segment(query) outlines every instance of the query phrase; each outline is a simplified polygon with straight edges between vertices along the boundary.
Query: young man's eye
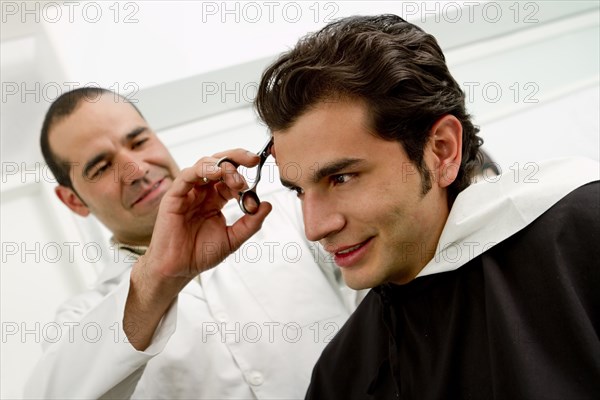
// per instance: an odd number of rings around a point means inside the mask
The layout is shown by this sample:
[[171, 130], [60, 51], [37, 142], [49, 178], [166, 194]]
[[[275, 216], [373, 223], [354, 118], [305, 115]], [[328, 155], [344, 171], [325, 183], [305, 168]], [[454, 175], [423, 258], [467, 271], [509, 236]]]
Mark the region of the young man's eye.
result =
[[300, 197], [303, 193], [303, 192], [302, 188], [298, 187], [289, 187], [288, 189], [291, 191], [295, 192], [298, 197]]
[[331, 176], [331, 182], [335, 185], [343, 184], [346, 183], [354, 177], [354, 174], [347, 173], [345, 174], [340, 174]]

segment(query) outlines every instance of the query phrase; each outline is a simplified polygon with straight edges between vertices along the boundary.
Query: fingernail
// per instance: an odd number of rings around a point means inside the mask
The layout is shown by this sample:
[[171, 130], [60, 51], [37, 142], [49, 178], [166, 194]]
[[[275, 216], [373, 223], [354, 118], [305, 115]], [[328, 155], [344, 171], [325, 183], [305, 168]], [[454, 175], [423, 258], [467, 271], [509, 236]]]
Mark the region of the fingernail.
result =
[[244, 199], [244, 206], [246, 210], [247, 210], [249, 214], [254, 214], [258, 211], [259, 205], [256, 200], [253, 197], [249, 196]]

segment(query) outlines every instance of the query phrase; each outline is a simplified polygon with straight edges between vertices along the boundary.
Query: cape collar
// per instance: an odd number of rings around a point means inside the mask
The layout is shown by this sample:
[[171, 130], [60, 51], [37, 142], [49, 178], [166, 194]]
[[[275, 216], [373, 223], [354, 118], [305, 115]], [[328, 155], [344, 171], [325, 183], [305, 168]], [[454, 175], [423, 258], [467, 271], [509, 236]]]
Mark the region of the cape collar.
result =
[[527, 168], [519, 170], [511, 170], [497, 177], [489, 178], [471, 185], [457, 196], [440, 237], [434, 256], [419, 273], [417, 277], [454, 270], [526, 227], [547, 210], [572, 191], [585, 184], [600, 179], [600, 165], [596, 161], [580, 158], [550, 160], [545, 162], [524, 164]]

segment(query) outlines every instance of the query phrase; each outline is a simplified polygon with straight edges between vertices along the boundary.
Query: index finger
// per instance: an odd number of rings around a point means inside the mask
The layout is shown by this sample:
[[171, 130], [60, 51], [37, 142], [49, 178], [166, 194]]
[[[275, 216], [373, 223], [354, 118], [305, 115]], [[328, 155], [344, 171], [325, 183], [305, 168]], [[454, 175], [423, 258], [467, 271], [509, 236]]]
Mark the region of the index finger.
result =
[[255, 153], [244, 149], [239, 148], [216, 153], [212, 156], [218, 159], [226, 157], [239, 165], [242, 165], [248, 167], [252, 167], [258, 164], [259, 156]]
[[178, 196], [186, 196], [195, 185], [200, 184], [208, 184], [205, 178], [210, 181], [218, 181], [222, 176], [222, 168], [216, 166], [216, 159], [209, 157], [204, 157], [191, 167], [183, 169], [173, 182], [173, 183], [169, 191], [171, 195]]

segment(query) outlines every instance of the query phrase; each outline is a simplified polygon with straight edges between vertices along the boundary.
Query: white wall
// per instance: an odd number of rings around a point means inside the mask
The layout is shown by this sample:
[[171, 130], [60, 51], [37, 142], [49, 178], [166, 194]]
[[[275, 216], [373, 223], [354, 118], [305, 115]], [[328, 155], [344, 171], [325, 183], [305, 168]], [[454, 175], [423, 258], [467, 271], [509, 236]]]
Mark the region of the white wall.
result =
[[[404, 15], [437, 36], [445, 50], [451, 70], [470, 96], [468, 105], [481, 129], [489, 152], [505, 170], [514, 164], [554, 157], [584, 155], [599, 160], [599, 14], [597, 2], [472, 2], [457, 14], [457, 2], [277, 2], [270, 16], [268, 2], [231, 3], [226, 14], [220, 2], [121, 2], [118, 17], [113, 2], [77, 3], [70, 23], [67, 7], [59, 20], [52, 2], [29, 2], [25, 11], [23, 2], [2, 2], [1, 70], [2, 74], [1, 133], [2, 151], [0, 308], [2, 327], [0, 374], [0, 398], [20, 398], [25, 378], [41, 353], [39, 342], [43, 336], [51, 337], [53, 312], [63, 300], [91, 285], [106, 256], [96, 262], [98, 248], [107, 256], [106, 233], [93, 222], [73, 216], [54, 198], [52, 179], [42, 161], [37, 142], [43, 114], [55, 95], [55, 89], [64, 90], [68, 85], [96, 82], [131, 94], [183, 167], [201, 156], [234, 146], [258, 150], [267, 135], [249, 106], [254, 87], [265, 65], [304, 33], [322, 26], [328, 13], [338, 17], [358, 13], [391, 12]], [[277, 190], [277, 177], [268, 174], [269, 190]], [[93, 24], [96, 6], [102, 9], [103, 18]], [[125, 24], [127, 15], [138, 22]], [[263, 12], [259, 22], [255, 10]]]

